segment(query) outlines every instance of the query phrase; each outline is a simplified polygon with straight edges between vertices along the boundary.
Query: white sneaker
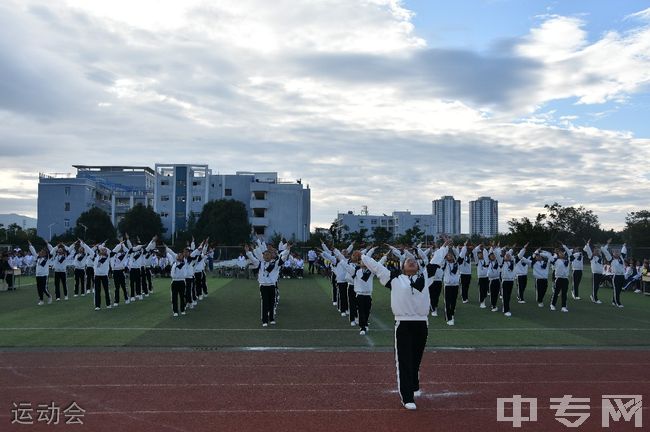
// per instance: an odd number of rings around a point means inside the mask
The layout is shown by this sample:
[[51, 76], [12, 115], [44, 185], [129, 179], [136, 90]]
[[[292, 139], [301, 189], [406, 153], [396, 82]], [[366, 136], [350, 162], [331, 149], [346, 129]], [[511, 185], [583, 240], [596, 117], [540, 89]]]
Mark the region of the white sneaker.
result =
[[485, 303], [483, 301], [480, 305], [480, 308], [485, 309], [486, 307]]
[[182, 314], [180, 315], [186, 315], [186, 312], [184, 311], [180, 313]]
[[188, 305], [190, 309], [193, 309], [194, 308], [194, 304], [193, 303], [189, 303], [189, 305]]
[[52, 303], [52, 299], [50, 296], [48, 299], [48, 304], [51, 304]]
[[356, 322], [357, 321], [351, 321], [350, 323], [351, 327], [353, 327], [357, 325]]
[[143, 300], [143, 296], [141, 293], [138, 297], [139, 300]]
[[57, 303], [59, 300], [60, 302], [60, 298], [56, 298]]
[[78, 294], [74, 294], [74, 297], [78, 297]]
[[136, 300], [135, 297], [131, 297], [130, 300], [132, 302], [134, 302]]
[[95, 307], [95, 311], [99, 311], [100, 309], [100, 307]]
[[414, 396], [419, 397], [422, 395], [422, 391], [420, 390], [418, 390], [414, 392]]
[[562, 307], [561, 310], [561, 312], [569, 312], [568, 308], [564, 307]]
[[40, 301], [36, 304], [39, 306], [43, 305], [45, 303], [42, 301]]
[[496, 307], [494, 307], [490, 310], [493, 312], [497, 312], [498, 310], [498, 308]]
[[145, 297], [149, 297], [149, 293], [147, 293], [146, 292]]
[[416, 410], [417, 408], [416, 404], [414, 403], [407, 403], [403, 406], [408, 410]]
[[581, 297], [577, 296], [578, 297], [574, 297], [575, 300], [581, 300]]
[[109, 305], [105, 307], [108, 309], [111, 309], [112, 307], [113, 306]]
[[437, 311], [438, 310], [434, 310], [431, 312], [431, 316], [436, 317], [438, 316]]
[[621, 303], [620, 305], [619, 303], [618, 308], [623, 308], [624, 307]]
[[276, 321], [274, 320], [269, 323], [272, 325], [276, 325]]
[[544, 308], [544, 304], [542, 303], [538, 303], [538, 307], [542, 308], [543, 306]]
[[68, 300], [68, 296], [66, 295], [64, 298], [64, 300], [68, 301], [66, 300]]
[[636, 293], [638, 293], [636, 294], [643, 292], [639, 289], [637, 289], [633, 292]]
[[557, 308], [553, 305], [550, 305], [550, 309], [551, 311], [555, 311], [556, 309]]
[[527, 302], [523, 300], [518, 300], [518, 303], [520, 304], [524, 304]]
[[120, 305], [118, 303], [114, 303], [113, 306], [113, 307], [117, 307]]
[[199, 295], [198, 298], [201, 302], [203, 299], [203, 295]]
[[348, 315], [344, 312], [341, 312], [341, 316], [344, 317]]
[[178, 313], [173, 313], [173, 317], [178, 317]]
[[602, 301], [600, 300], [598, 300], [594, 303], [598, 304], [602, 304]]
[[269, 325], [267, 323], [263, 323], [262, 326], [262, 327], [266, 327]]
[[127, 298], [125, 301], [125, 304], [129, 304], [130, 302], [129, 298], [128, 300]]
[[452, 326], [456, 325], [455, 324], [454, 319], [450, 319], [452, 320], [447, 321], [447, 325]]
[[196, 300], [191, 303], [195, 306], [199, 305], [198, 304], [198, 303]]
[[87, 294], [85, 292], [81, 294], [81, 296], [85, 296]]
[[511, 317], [512, 316], [511, 312], [506, 312], [503, 314], [507, 317]]
[[337, 303], [336, 302], [332, 302], [333, 307], [334, 306], [337, 306]]
[[362, 330], [361, 330], [359, 334], [362, 335], [366, 335], [366, 331]]
[[462, 303], [465, 304], [469, 303], [469, 300], [463, 300]]

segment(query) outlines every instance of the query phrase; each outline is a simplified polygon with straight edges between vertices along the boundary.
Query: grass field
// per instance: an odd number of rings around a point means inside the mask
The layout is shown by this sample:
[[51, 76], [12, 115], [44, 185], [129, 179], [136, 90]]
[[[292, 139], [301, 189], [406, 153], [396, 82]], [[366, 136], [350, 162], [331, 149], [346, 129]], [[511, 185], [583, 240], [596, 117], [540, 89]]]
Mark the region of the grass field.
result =
[[[259, 290], [254, 280], [208, 278], [209, 296], [185, 317], [172, 318], [168, 279], [155, 279], [155, 293], [147, 299], [111, 310], [94, 311], [91, 295], [37, 307], [36, 289], [31, 278], [23, 279], [21, 288], [14, 292], [0, 292], [0, 348], [48, 347], [177, 347], [202, 349], [277, 348], [287, 347], [325, 349], [385, 349], [393, 347], [393, 320], [389, 304], [389, 290], [377, 284], [374, 293], [369, 335], [359, 336], [357, 328], [351, 328], [347, 317], [341, 317], [331, 303], [331, 288], [328, 280], [317, 276], [299, 280], [280, 280], [281, 299], [277, 326], [261, 328], [259, 313]], [[650, 297], [628, 292], [622, 294], [623, 310], [610, 306], [611, 289], [601, 289], [602, 306], [593, 304], [587, 299], [592, 281], [587, 271], [581, 287], [583, 299], [579, 301], [569, 300], [570, 313], [552, 312], [547, 307], [538, 308], [534, 301], [534, 288], [527, 288], [526, 304], [512, 304], [512, 318], [478, 308], [476, 278], [472, 282], [469, 304], [458, 303], [455, 327], [448, 327], [442, 317], [430, 318], [428, 349], [453, 347], [464, 348], [498, 348], [563, 347], [627, 347], [650, 348]], [[550, 301], [549, 291], [546, 303]]]

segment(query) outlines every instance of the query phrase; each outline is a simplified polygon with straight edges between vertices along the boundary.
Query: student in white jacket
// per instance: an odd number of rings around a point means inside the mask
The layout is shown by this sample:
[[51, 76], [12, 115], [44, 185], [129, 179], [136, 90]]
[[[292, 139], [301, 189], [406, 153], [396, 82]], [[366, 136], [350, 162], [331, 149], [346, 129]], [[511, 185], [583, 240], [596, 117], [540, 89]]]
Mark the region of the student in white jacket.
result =
[[605, 245], [601, 249], [607, 261], [610, 261], [613, 277], [612, 281], [613, 289], [612, 305], [623, 309], [620, 298], [623, 287], [625, 283], [625, 263], [621, 252], [616, 251], [612, 254], [609, 250], [609, 242]]
[[590, 298], [593, 303], [602, 304], [602, 301], [598, 297], [598, 291], [603, 279], [604, 262], [600, 248], [595, 248], [592, 253], [591, 242], [589, 239], [583, 249], [590, 261], [592, 276], [592, 291]]
[[454, 251], [447, 246], [443, 245], [440, 249], [441, 253], [445, 258], [444, 262], [440, 265], [443, 272], [445, 309], [445, 316], [447, 321], [447, 325], [451, 326], [455, 325], [455, 313], [460, 281], [460, 266], [465, 261], [467, 254], [467, 241], [457, 256]]
[[55, 284], [55, 295], [56, 301], [60, 301], [61, 297], [61, 293], [60, 289], [62, 286], [64, 299], [68, 301], [67, 282], [67, 267], [69, 263], [68, 258], [70, 251], [65, 245], [59, 244], [56, 248], [48, 243], [46, 243], [51, 256], [53, 256], [52, 262], [54, 270]]
[[430, 306], [429, 292], [425, 285], [425, 276], [418, 273], [418, 264], [414, 258], [407, 258], [402, 265], [401, 271], [391, 272], [384, 266], [367, 255], [362, 255], [362, 261], [379, 279], [381, 283], [391, 290], [391, 308], [395, 318], [395, 351], [398, 389], [403, 406], [410, 410], [416, 409], [414, 397], [420, 394], [419, 379], [419, 369], [426, 344], [428, 333], [428, 314]]
[[37, 253], [30, 241], [29, 244], [29, 249], [34, 257], [36, 257], [36, 265], [35, 270], [37, 293], [39, 298], [38, 305], [43, 305], [44, 295], [48, 296], [48, 304], [52, 303], [52, 298], [47, 287], [47, 282], [49, 274], [49, 268], [51, 264], [51, 258], [47, 248], [43, 248]]
[[261, 260], [252, 253], [249, 246], [246, 244], [245, 249], [247, 256], [254, 266], [258, 267], [258, 280], [260, 288], [261, 304], [261, 314], [262, 326], [266, 328], [269, 324], [274, 325], [277, 323], [274, 315], [275, 292], [280, 270], [284, 262], [290, 253], [291, 245], [287, 245], [278, 257], [275, 252], [267, 249], [262, 253]]
[[186, 264], [183, 253], [175, 254], [170, 248], [165, 245], [165, 252], [167, 259], [171, 265], [171, 280], [172, 278], [171, 289], [172, 313], [173, 317], [179, 317], [179, 311], [181, 315], [186, 315], [185, 281], [188, 275], [189, 266]]
[[101, 292], [103, 287], [105, 296], [106, 308], [111, 309], [112, 305], [110, 297], [108, 275], [110, 268], [110, 251], [102, 245], [97, 247], [97, 254], [84, 242], [80, 240], [80, 243], [88, 255], [94, 255], [94, 279], [95, 287], [94, 302], [96, 311], [100, 310], [101, 306]]

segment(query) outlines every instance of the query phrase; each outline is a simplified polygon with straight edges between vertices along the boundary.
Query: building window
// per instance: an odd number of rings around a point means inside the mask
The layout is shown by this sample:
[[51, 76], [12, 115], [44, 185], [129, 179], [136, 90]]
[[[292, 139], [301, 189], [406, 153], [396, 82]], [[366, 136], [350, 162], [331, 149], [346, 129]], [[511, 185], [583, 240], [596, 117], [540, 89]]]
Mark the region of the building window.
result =
[[253, 217], [259, 218], [264, 217], [265, 217], [265, 209], [253, 209]]
[[232, 189], [225, 189], [225, 196], [232, 196]]
[[254, 229], [256, 235], [264, 235], [265, 233], [265, 227], [261, 226], [255, 226]]
[[70, 219], [64, 219], [64, 226], [65, 228], [69, 228], [70, 226]]
[[161, 201], [169, 201], [170, 199], [169, 195], [161, 195], [160, 200]]
[[177, 196], [177, 202], [184, 203], [186, 202], [186, 197], [184, 196]]
[[160, 183], [161, 186], [168, 186], [170, 185], [170, 181], [167, 179], [163, 180], [161, 180]]
[[160, 214], [161, 218], [165, 218], [169, 216], [169, 213], [167, 212], [161, 212]]
[[193, 196], [192, 201], [195, 202], [200, 202], [202, 201], [202, 197], [200, 196]]
[[199, 180], [194, 180], [192, 183], [193, 186], [200, 186], [202, 182]]
[[70, 202], [65, 202], [64, 205], [64, 211], [70, 211], [71, 205], [70, 207]]
[[68, 186], [67, 185], [64, 189], [65, 196], [70, 196], [70, 187]]
[[371, 225], [377, 225], [377, 219], [372, 219], [371, 221]]

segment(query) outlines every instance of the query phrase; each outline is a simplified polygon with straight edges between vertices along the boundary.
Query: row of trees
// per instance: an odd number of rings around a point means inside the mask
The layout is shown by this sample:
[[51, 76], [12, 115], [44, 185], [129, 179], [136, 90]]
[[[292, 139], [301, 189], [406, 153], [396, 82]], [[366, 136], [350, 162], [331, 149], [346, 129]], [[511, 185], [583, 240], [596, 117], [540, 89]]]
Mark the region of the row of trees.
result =
[[[184, 245], [193, 238], [202, 239], [209, 237], [212, 243], [217, 243], [223, 245], [237, 245], [246, 242], [250, 239], [251, 229], [244, 204], [233, 200], [215, 200], [205, 204], [200, 214], [191, 213], [187, 225], [187, 229], [175, 232], [174, 238], [166, 235], [160, 215], [154, 212], [152, 208], [138, 204], [128, 211], [115, 228], [112, 223], [108, 214], [96, 207], [90, 209], [80, 215], [74, 228], [63, 234], [52, 238], [52, 243], [64, 242], [69, 243], [80, 237], [90, 244], [105, 241], [109, 244], [115, 244], [124, 233], [128, 233], [132, 239], [139, 238], [144, 242], [156, 236], [164, 240], [167, 244]], [[11, 243], [20, 246], [24, 242], [16, 241]], [[41, 239], [36, 239], [37, 242], [45, 242]]]
[[[538, 214], [532, 219], [525, 217], [508, 221], [508, 232], [490, 239], [474, 235], [470, 237], [457, 236], [453, 241], [460, 242], [467, 240], [475, 244], [492, 240], [507, 244], [524, 244], [528, 242], [532, 245], [545, 246], [555, 246], [559, 241], [572, 245], [580, 245], [590, 239], [595, 243], [602, 243], [611, 238], [616, 244], [625, 242], [632, 247], [650, 247], [650, 211], [645, 210], [629, 213], [626, 218], [626, 227], [621, 231], [607, 230], [602, 227], [596, 214], [582, 206], [574, 207], [570, 206], [566, 207], [556, 203], [544, 205], [544, 212]], [[335, 244], [342, 245], [354, 241], [358, 243], [369, 242], [380, 244], [391, 242], [397, 244], [412, 244], [430, 241], [422, 230], [417, 226], [408, 230], [402, 235], [394, 237], [386, 228], [377, 227], [370, 231], [365, 228], [355, 232], [347, 232], [347, 227], [340, 231], [334, 222], [329, 229], [329, 237]], [[318, 241], [326, 236], [320, 235]]]
[[[193, 237], [200, 239], [209, 237], [212, 243], [223, 245], [239, 245], [249, 241], [251, 236], [251, 228], [244, 203], [233, 200], [216, 200], [205, 204], [200, 214], [191, 214], [185, 231], [177, 232], [173, 239], [165, 234], [160, 216], [149, 207], [138, 205], [128, 212], [115, 228], [111, 222], [109, 215], [98, 208], [92, 208], [80, 215], [75, 227], [65, 234], [53, 238], [51, 242], [71, 242], [81, 237], [89, 243], [105, 241], [114, 245], [125, 232], [133, 238], [139, 237], [143, 242], [157, 235], [169, 244], [185, 244]], [[566, 207], [553, 203], [544, 207], [544, 211], [532, 219], [527, 217], [508, 220], [508, 232], [491, 239], [473, 236], [468, 239], [474, 244], [492, 240], [499, 241], [503, 244], [529, 244], [539, 246], [554, 246], [559, 241], [572, 245], [579, 245], [590, 239], [595, 243], [602, 243], [611, 237], [615, 243], [627, 242], [633, 248], [650, 247], [650, 211], [644, 210], [628, 213], [625, 228], [619, 232], [602, 229], [597, 214], [583, 207]], [[411, 245], [432, 240], [417, 226], [396, 237], [384, 227], [376, 227], [372, 231], [364, 230], [342, 234], [333, 223], [327, 233], [318, 232], [312, 234], [310, 239], [303, 246], [318, 247], [322, 241], [332, 241], [339, 246], [354, 241], [358, 244], [371, 242], [377, 244], [390, 243]], [[26, 248], [29, 240], [35, 244], [42, 244], [45, 240], [37, 238], [35, 229], [24, 230], [15, 223], [7, 227], [0, 225], [0, 242]], [[270, 241], [277, 243], [281, 237], [277, 233]], [[458, 236], [454, 241], [463, 242], [468, 238]]]

